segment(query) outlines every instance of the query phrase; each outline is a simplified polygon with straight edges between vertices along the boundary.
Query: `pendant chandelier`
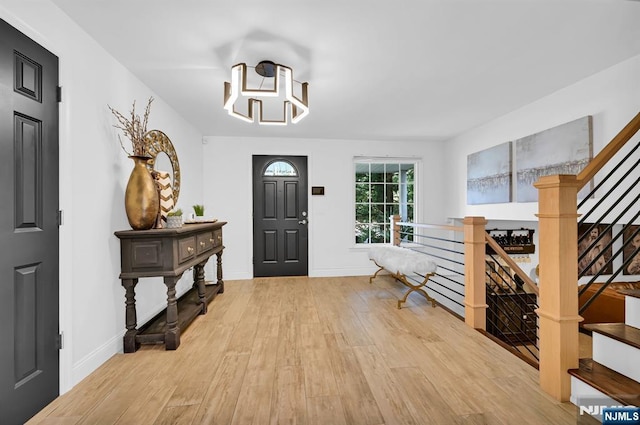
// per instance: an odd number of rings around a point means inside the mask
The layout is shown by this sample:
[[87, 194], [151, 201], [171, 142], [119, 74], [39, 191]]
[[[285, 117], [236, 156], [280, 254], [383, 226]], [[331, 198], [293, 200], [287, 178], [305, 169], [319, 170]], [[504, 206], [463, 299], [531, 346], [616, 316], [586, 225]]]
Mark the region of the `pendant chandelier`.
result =
[[224, 108], [232, 116], [250, 123], [254, 123], [254, 108], [258, 108], [257, 115], [259, 125], [287, 125], [289, 121], [296, 124], [309, 114], [307, 90], [308, 82], [301, 83], [293, 79], [293, 72], [291, 68], [269, 61], [261, 61], [255, 68], [255, 74], [247, 75], [247, 66], [244, 62], [231, 67], [231, 82], [224, 82]]

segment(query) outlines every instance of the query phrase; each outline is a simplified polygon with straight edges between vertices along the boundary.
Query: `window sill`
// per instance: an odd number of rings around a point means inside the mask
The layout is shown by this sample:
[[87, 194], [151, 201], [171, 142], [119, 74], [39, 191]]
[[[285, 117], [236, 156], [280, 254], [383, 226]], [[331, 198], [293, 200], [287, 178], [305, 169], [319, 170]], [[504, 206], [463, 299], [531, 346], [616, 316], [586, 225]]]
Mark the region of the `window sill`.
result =
[[348, 249], [351, 251], [364, 251], [370, 249], [371, 247], [385, 245], [390, 245], [387, 243], [371, 243], [369, 244], [361, 244], [353, 245]]

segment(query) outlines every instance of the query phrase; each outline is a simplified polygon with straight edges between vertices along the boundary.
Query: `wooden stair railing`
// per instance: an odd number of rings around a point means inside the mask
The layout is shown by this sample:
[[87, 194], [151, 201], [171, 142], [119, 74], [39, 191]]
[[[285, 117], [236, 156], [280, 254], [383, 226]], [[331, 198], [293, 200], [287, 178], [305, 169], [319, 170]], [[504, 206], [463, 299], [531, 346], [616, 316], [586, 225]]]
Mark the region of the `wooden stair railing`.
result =
[[515, 274], [522, 279], [525, 285], [534, 293], [539, 297], [539, 290], [537, 286], [534, 281], [530, 278], [504, 250], [489, 234], [485, 232], [486, 233], [485, 238], [487, 243], [502, 260], [513, 270]]
[[603, 148], [577, 176], [577, 182], [579, 185], [579, 190], [587, 184], [607, 163], [640, 129], [640, 112], [611, 140], [611, 142]]
[[[395, 278], [407, 286], [418, 291], [426, 289], [433, 294], [422, 293], [429, 300], [435, 301], [442, 308], [446, 310], [534, 367], [538, 368], [537, 318], [534, 312], [537, 305], [538, 287], [486, 230], [487, 220], [483, 217], [464, 217], [462, 226], [442, 225], [408, 222], [403, 222], [398, 214], [390, 217], [391, 243], [396, 246], [405, 248], [413, 253], [426, 254], [437, 263], [437, 271], [429, 274], [418, 273], [402, 276], [389, 270], [382, 262], [376, 260], [381, 252], [370, 252], [369, 257], [380, 267], [370, 279], [375, 278], [380, 271], [386, 268]], [[398, 303], [398, 309], [405, 300], [410, 291]], [[464, 233], [462, 242], [455, 233]], [[459, 307], [464, 308], [464, 315], [459, 314]], [[489, 263], [494, 264], [494, 269], [490, 272]]]
[[543, 390], [560, 401], [569, 401], [571, 393], [571, 381], [567, 370], [579, 368], [578, 325], [582, 319], [578, 313], [578, 296], [576, 288], [578, 280], [578, 249], [576, 241], [578, 229], [577, 194], [604, 166], [640, 129], [640, 113], [638, 113], [578, 175], [554, 175], [541, 177], [534, 185], [539, 190], [539, 265], [540, 269], [539, 284], [539, 307], [537, 312], [539, 317], [540, 370], [540, 385]]

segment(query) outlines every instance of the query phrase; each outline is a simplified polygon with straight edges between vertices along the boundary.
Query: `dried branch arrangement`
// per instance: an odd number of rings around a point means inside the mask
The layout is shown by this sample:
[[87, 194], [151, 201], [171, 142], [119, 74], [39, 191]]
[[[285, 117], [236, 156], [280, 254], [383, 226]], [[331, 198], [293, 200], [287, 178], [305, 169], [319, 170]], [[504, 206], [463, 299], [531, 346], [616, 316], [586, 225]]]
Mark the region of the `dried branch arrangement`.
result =
[[[129, 118], [125, 116], [107, 104], [108, 107], [119, 122], [113, 126], [121, 130], [122, 130], [126, 137], [130, 139], [133, 147], [133, 155], [145, 155], [147, 154], [145, 136], [147, 132], [147, 127], [151, 104], [154, 99], [151, 96], [149, 99], [142, 120], [140, 116], [135, 114], [135, 99], [130, 113], [131, 117]], [[127, 151], [119, 135], [118, 136], [122, 149], [129, 155], [132, 155], [132, 154]]]

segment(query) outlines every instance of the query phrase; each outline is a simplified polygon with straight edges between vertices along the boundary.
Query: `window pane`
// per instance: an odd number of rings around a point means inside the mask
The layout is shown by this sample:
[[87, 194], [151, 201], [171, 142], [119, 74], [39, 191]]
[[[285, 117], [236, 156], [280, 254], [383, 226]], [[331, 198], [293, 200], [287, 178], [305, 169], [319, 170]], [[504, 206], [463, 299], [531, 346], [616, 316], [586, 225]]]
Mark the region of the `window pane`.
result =
[[409, 184], [407, 185], [406, 186], [406, 202], [410, 203], [414, 203], [414, 186], [413, 184]]
[[361, 223], [368, 223], [370, 222], [369, 215], [369, 204], [356, 204], [356, 222]]
[[356, 233], [355, 235], [356, 243], [368, 243], [369, 241], [369, 225], [363, 224], [356, 224]]
[[385, 194], [384, 192], [385, 188], [385, 184], [372, 184], [371, 187], [371, 202], [375, 202], [380, 203], [384, 202], [385, 198]]
[[287, 162], [281, 161], [275, 161], [268, 165], [268, 166], [264, 172], [263, 176], [296, 176], [298, 175], [297, 171], [293, 165]]
[[403, 171], [406, 171], [406, 179], [407, 183], [413, 183], [414, 181], [414, 165], [412, 164], [403, 164], [402, 167]]
[[386, 177], [385, 181], [391, 183], [398, 183], [399, 181], [399, 176], [400, 168], [399, 164], [385, 164], [385, 169]]
[[384, 204], [372, 204], [371, 213], [371, 219], [372, 223], [382, 223], [386, 222], [386, 220], [384, 208]]
[[385, 241], [384, 235], [385, 227], [384, 229], [385, 226], [381, 224], [374, 224], [372, 225], [371, 226], [371, 238], [370, 243], [384, 243]]
[[400, 185], [394, 184], [387, 184], [386, 187], [386, 191], [385, 189], [386, 195], [385, 202], [390, 203], [396, 203], [400, 201], [399, 186]]
[[360, 164], [356, 164], [356, 182], [368, 182], [369, 180], [369, 164], [364, 164], [358, 163]]
[[366, 203], [370, 201], [369, 183], [356, 183], [355, 193], [356, 195], [355, 199], [357, 203]]
[[387, 204], [386, 207], [386, 213], [387, 221], [389, 217], [393, 215], [397, 215], [400, 213], [399, 208], [399, 204]]
[[384, 182], [385, 180], [384, 168], [384, 164], [370, 164], [371, 168], [371, 181], [374, 182]]
[[412, 204], [408, 205], [407, 206], [407, 217], [406, 221], [409, 222], [414, 222], [414, 209]]

